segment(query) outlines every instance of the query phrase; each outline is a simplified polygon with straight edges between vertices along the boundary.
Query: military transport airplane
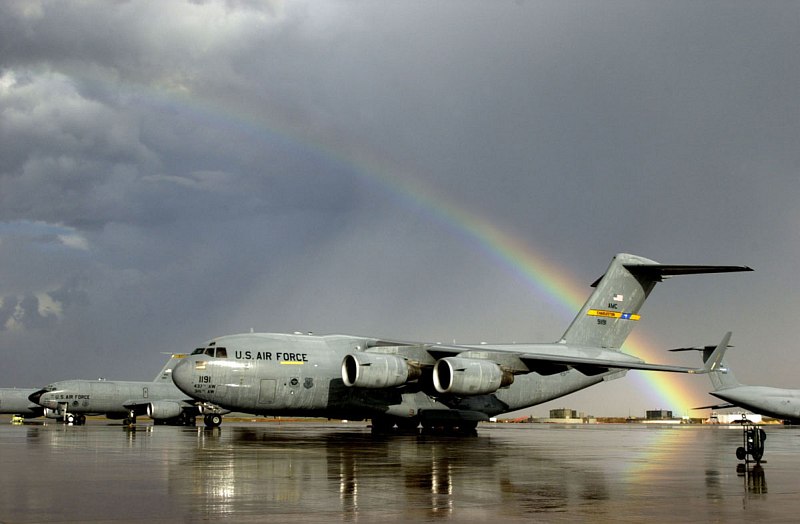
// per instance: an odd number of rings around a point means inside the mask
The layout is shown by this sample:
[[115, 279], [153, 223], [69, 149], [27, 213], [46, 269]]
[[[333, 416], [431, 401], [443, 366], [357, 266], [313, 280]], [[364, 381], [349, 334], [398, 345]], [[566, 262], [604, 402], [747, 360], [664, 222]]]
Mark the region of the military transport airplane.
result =
[[379, 433], [394, 429], [414, 431], [421, 424], [427, 430], [452, 430], [471, 434], [480, 420], [549, 401], [601, 382], [622, 377], [628, 369], [692, 373], [702, 373], [706, 370], [647, 363], [619, 349], [639, 318], [639, 310], [657, 282], [674, 275], [744, 271], [752, 269], [740, 266], [665, 265], [630, 254], [615, 255], [605, 274], [592, 285], [596, 288], [559, 341], [548, 344], [445, 345], [397, 341], [355, 336], [252, 333], [218, 337], [206, 343], [175, 367], [172, 377], [176, 385], [189, 396], [232, 410], [256, 414], [323, 417], [357, 420], [371, 419], [373, 431]]
[[18, 415], [26, 419], [41, 417], [44, 411], [42, 407], [29, 400], [29, 396], [37, 390], [35, 389], [0, 388], [0, 414], [7, 414]]
[[55, 382], [39, 390], [34, 391], [28, 398], [33, 402], [43, 407], [45, 417], [62, 419], [65, 423], [84, 424], [86, 415], [95, 414], [103, 414], [110, 419], [124, 419], [124, 424], [135, 424], [137, 415], [147, 414], [157, 424], [194, 425], [197, 414], [204, 413], [207, 426], [218, 426], [222, 420], [221, 415], [228, 411], [218, 409], [214, 406], [198, 404], [179, 390], [170, 378], [175, 365], [187, 355], [173, 353], [165, 366], [152, 382], [96, 380], [70, 380]]
[[670, 351], [677, 351], [696, 350], [703, 351], [703, 359], [709, 371], [709, 375], [714, 391], [708, 393], [728, 403], [699, 407], [694, 409], [719, 409], [735, 407], [740, 407], [759, 414], [787, 421], [793, 424], [800, 424], [800, 389], [788, 389], [764, 386], [754, 386], [741, 384], [736, 378], [732, 370], [723, 363], [724, 354], [727, 348], [731, 333], [728, 332], [712, 354], [712, 346], [693, 348], [679, 348]]

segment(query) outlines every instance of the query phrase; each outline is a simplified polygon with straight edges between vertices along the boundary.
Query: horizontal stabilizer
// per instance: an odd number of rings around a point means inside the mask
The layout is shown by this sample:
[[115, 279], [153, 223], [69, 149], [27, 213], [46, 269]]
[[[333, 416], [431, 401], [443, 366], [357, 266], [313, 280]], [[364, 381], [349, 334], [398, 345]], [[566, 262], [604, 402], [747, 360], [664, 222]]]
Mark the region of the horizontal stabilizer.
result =
[[[717, 265], [677, 265], [659, 264], [623, 264], [626, 269], [633, 274], [643, 278], [648, 281], [657, 282], [662, 282], [664, 278], [668, 278], [672, 276], [684, 275], [754, 271], [749, 266]], [[592, 287], [596, 287], [602, 279], [602, 277], [593, 282]]]
[[733, 404], [729, 403], [724, 403], [726, 404], [718, 404], [706, 406], [697, 407], [691, 408], [692, 410], [715, 409], [723, 409], [736, 407], [738, 407]]
[[704, 265], [667, 265], [658, 264], [654, 265], [624, 265], [632, 274], [639, 274], [644, 276], [651, 280], [659, 282], [671, 276], [697, 274], [722, 273], [733, 272], [754, 271], [749, 266], [726, 266]]

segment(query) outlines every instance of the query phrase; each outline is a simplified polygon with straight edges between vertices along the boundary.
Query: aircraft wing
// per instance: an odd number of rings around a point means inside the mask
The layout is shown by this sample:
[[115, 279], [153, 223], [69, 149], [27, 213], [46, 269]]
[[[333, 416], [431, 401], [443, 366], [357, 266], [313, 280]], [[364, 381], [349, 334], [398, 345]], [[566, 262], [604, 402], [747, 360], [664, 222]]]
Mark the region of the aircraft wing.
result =
[[[622, 358], [597, 358], [575, 354], [571, 355], [546, 351], [538, 352], [529, 348], [520, 348], [520, 351], [513, 351], [513, 346], [499, 350], [490, 346], [471, 346], [393, 342], [381, 342], [376, 346], [367, 350], [380, 350], [381, 346], [395, 346], [399, 355], [410, 356], [416, 360], [423, 361], [418, 356], [421, 350], [428, 354], [433, 362], [445, 357], [456, 357], [473, 358], [492, 361], [511, 370], [515, 374], [522, 374], [534, 372], [544, 375], [552, 375], [573, 368], [589, 376], [605, 373], [612, 369], [637, 370], [697, 374], [708, 373], [706, 369], [648, 363], [630, 355], [619, 352], [609, 352]], [[552, 346], [561, 349], [557, 343]]]
[[518, 356], [531, 370], [538, 372], [548, 370], [554, 367], [574, 368], [588, 375], [600, 374], [613, 369], [619, 369], [653, 371], [696, 374], [706, 373], [703, 368], [690, 368], [678, 366], [655, 364], [644, 362], [577, 357], [546, 355], [540, 355], [529, 353], [524, 353]]

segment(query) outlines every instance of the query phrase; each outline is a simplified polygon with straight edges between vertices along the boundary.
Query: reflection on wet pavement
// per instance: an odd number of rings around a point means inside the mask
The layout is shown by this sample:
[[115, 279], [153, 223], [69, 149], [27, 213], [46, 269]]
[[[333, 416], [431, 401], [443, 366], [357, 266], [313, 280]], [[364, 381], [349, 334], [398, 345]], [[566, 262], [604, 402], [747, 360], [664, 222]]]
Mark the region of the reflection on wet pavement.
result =
[[791, 520], [799, 486], [794, 474], [798, 469], [799, 429], [770, 426], [765, 464], [738, 471], [735, 449], [741, 440], [741, 430], [715, 427], [616, 425], [581, 426], [507, 425], [480, 427], [479, 437], [415, 436], [372, 437], [364, 424], [308, 423], [227, 424], [215, 429], [141, 425], [132, 430], [98, 421], [75, 427], [55, 424], [1, 425], [0, 521], [26, 522], [202, 520], [229, 517], [235, 521], [300, 521], [451, 520], [465, 521], [542, 519], [552, 521], [588, 518], [595, 520], [638, 521], [645, 519], [692, 521], [758, 519]]

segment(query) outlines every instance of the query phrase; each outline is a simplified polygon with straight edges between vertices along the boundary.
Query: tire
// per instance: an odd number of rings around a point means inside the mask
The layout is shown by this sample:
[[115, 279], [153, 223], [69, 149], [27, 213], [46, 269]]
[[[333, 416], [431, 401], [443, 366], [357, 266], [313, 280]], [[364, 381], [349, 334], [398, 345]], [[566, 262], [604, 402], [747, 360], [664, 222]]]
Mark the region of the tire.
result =
[[207, 428], [211, 429], [216, 428], [220, 426], [222, 422], [222, 416], [218, 414], [209, 414], [204, 416], [204, 423]]

